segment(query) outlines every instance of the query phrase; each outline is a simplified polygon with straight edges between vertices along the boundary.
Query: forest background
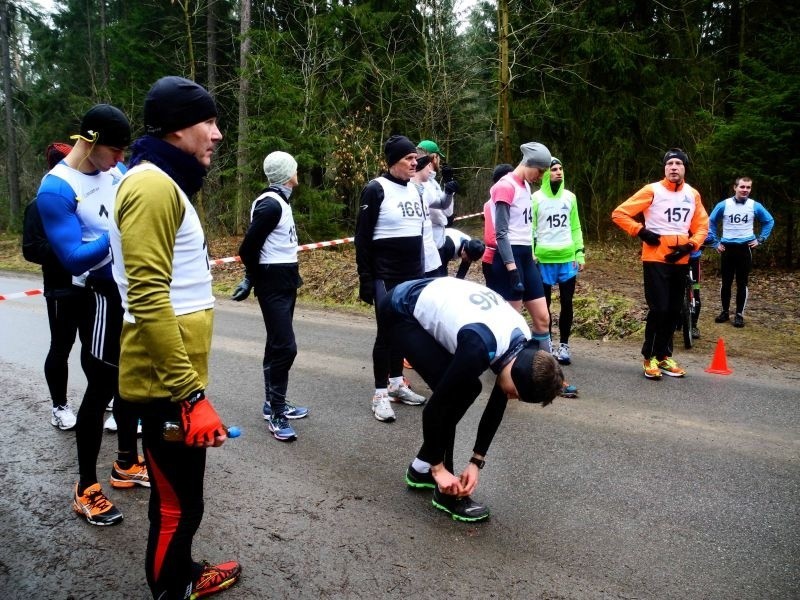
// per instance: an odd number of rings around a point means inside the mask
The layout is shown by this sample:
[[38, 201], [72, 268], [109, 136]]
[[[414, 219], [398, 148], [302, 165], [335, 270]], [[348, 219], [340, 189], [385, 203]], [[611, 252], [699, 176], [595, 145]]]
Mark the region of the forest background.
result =
[[800, 202], [800, 35], [798, 31], [800, 3], [753, 0], [600, 1], [508, 0], [478, 2], [459, 12], [453, 0], [284, 0], [263, 2], [215, 0], [60, 0], [47, 15], [31, 2], [0, 0], [4, 125], [0, 142], [0, 232], [18, 233], [25, 203], [34, 196], [45, 167], [43, 152], [48, 143], [76, 134], [81, 115], [96, 102], [109, 102], [130, 116], [135, 135], [142, 134], [142, 104], [147, 90], [160, 76], [178, 74], [198, 81], [214, 93], [224, 138], [197, 206], [211, 236], [240, 236], [246, 226], [250, 204], [265, 184], [261, 163], [268, 152], [282, 149], [298, 157], [301, 185], [292, 201], [301, 243], [353, 235], [361, 187], [382, 170], [382, 143], [393, 133], [437, 141], [458, 179], [457, 214], [478, 212], [487, 195], [491, 171], [497, 162], [517, 163], [519, 143], [541, 140], [565, 163], [566, 185], [578, 195], [586, 238], [602, 243], [619, 235], [608, 218], [613, 208], [645, 183], [663, 178], [662, 155], [674, 145], [688, 151], [691, 162], [686, 179], [701, 192], [707, 209], [732, 193], [733, 178], [742, 174], [754, 178], [754, 194], [777, 218], [772, 240], [758, 255], [759, 264], [796, 269]]

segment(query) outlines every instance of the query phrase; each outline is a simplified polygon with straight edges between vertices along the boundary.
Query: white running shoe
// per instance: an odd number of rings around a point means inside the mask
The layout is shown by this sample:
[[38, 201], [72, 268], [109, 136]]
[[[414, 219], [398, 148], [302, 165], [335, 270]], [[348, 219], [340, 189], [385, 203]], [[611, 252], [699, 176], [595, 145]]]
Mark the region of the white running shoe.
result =
[[[117, 424], [113, 415], [111, 415], [105, 422], [103, 427], [105, 431], [112, 432], [117, 432], [118, 428]], [[142, 431], [141, 419], [139, 420], [137, 424], [137, 435], [141, 437]]]
[[376, 419], [383, 422], [391, 422], [395, 420], [396, 416], [390, 404], [388, 396], [375, 394], [373, 397], [372, 402], [372, 410]]
[[563, 365], [567, 365], [571, 364], [571, 356], [570, 352], [569, 345], [565, 343], [561, 343], [556, 353], [555, 352], [555, 357], [559, 363]]
[[64, 431], [73, 429], [76, 424], [76, 417], [69, 403], [64, 405], [55, 407], [52, 409], [51, 422], [52, 425]]
[[390, 383], [388, 386], [388, 394], [392, 402], [400, 402], [407, 405], [421, 405], [426, 402], [426, 398], [414, 392], [404, 383], [394, 386]]
[[103, 428], [106, 431], [113, 432], [117, 432], [118, 428], [113, 413], [105, 422]]

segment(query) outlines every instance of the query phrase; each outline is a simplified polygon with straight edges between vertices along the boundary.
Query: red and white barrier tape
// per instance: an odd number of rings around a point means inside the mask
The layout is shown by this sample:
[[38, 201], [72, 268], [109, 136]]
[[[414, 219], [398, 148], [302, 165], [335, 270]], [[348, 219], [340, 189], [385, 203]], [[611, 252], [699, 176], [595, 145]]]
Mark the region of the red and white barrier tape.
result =
[[[321, 242], [298, 245], [298, 251], [303, 251], [334, 246], [347, 243], [352, 243], [356, 238], [352, 237], [345, 238]], [[43, 290], [39, 289], [25, 291], [3, 295], [0, 295], [0, 301], [14, 299], [43, 294]], [[240, 256], [235, 256], [212, 260], [209, 265], [215, 266], [227, 263], [241, 262]], [[474, 213], [472, 214], [454, 218], [455, 221], [483, 215], [483, 213]]]
[[14, 299], [43, 294], [43, 290], [39, 289], [30, 290], [21, 292], [0, 295], [0, 301]]

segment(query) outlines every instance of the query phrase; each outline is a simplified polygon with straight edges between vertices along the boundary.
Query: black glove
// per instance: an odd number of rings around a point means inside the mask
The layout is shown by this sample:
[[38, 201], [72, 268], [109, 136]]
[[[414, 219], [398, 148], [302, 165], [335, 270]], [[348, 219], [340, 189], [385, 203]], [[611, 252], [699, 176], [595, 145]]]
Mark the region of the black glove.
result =
[[669, 250], [670, 249], [674, 251], [665, 256], [665, 260], [670, 263], [674, 263], [678, 261], [683, 257], [691, 253], [693, 249], [693, 245], [690, 243], [685, 243], [685, 244], [669, 246]]
[[660, 235], [647, 229], [644, 227], [638, 232], [637, 236], [645, 243], [651, 246], [656, 246], [660, 245]]
[[243, 279], [236, 287], [231, 297], [232, 300], [237, 301], [242, 301], [249, 297], [251, 291], [253, 286], [247, 275]]
[[451, 180], [446, 182], [444, 186], [444, 190], [446, 194], [456, 194], [459, 190], [459, 186], [456, 180]]
[[447, 183], [454, 180], [454, 169], [446, 164], [442, 166], [442, 182]]
[[367, 280], [361, 279], [359, 286], [359, 298], [364, 302], [370, 305], [374, 304], [374, 284], [372, 280]]
[[514, 270], [509, 271], [509, 277], [512, 290], [516, 292], [524, 292], [525, 289], [520, 277], [518, 270], [514, 268]]

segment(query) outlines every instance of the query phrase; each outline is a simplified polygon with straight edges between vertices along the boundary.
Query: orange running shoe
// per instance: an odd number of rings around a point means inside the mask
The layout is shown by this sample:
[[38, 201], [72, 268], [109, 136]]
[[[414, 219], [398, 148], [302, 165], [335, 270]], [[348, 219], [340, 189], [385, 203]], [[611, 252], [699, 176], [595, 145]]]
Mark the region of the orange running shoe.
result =
[[409, 363], [407, 359], [404, 358], [403, 361], [403, 368], [413, 370], [413, 366]]
[[93, 525], [102, 526], [116, 525], [123, 520], [123, 515], [103, 493], [100, 484], [96, 483], [88, 487], [82, 494], [78, 495], [78, 485], [76, 482], [73, 501], [73, 510], [80, 515], [86, 518], [87, 522]]
[[671, 357], [665, 357], [658, 361], [658, 367], [663, 374], [673, 377], [685, 377], [686, 371], [678, 365], [676, 361]]
[[113, 464], [110, 479], [111, 486], [115, 488], [129, 488], [138, 485], [145, 487], [150, 487], [148, 472], [142, 456], [138, 456], [138, 462], [133, 464], [129, 469], [122, 469], [116, 460]]
[[230, 561], [216, 565], [211, 565], [205, 561], [201, 574], [195, 582], [190, 596], [190, 600], [194, 600], [205, 597], [224, 590], [235, 584], [238, 580], [241, 574], [241, 567], [239, 563], [235, 561]]
[[659, 362], [655, 356], [648, 358], [643, 359], [643, 368], [644, 376], [649, 379], [660, 380], [662, 376], [661, 371], [659, 367]]

